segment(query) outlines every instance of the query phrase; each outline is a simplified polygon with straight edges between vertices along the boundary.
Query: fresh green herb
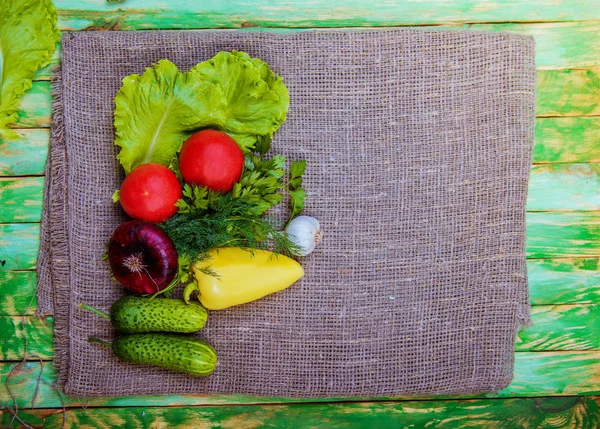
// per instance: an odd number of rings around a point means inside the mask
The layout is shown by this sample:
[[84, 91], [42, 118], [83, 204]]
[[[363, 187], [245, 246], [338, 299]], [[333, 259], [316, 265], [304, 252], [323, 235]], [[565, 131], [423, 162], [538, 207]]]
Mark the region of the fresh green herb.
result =
[[[192, 264], [194, 261], [186, 254], [179, 253], [178, 258], [178, 270], [175, 276], [168, 286], [164, 289], [151, 296], [163, 295], [167, 297], [170, 297], [174, 288], [180, 284], [186, 284], [190, 282], [191, 270]], [[209, 275], [215, 275], [217, 274], [207, 269], [206, 272]]]
[[113, 193], [112, 198], [113, 203], [116, 203], [120, 201], [120, 190], [117, 190]]
[[185, 214], [195, 214], [205, 212], [208, 208], [208, 194], [209, 192], [206, 187], [201, 187], [194, 185], [184, 184], [182, 191], [182, 198], [175, 204], [178, 208], [178, 213]]
[[281, 228], [274, 220], [252, 214], [255, 205], [242, 198], [230, 200], [221, 197], [211, 211], [200, 215], [189, 213], [179, 213], [160, 225], [173, 241], [179, 254], [188, 256], [193, 261], [201, 259], [208, 250], [219, 247], [239, 247], [253, 249], [268, 249], [289, 256], [298, 255], [297, 245], [290, 241]]
[[290, 206], [291, 212], [286, 225], [287, 226], [294, 217], [298, 215], [304, 210], [305, 204], [305, 199], [306, 195], [304, 189], [302, 188], [303, 180], [303, 176], [307, 164], [305, 160], [301, 160], [299, 161], [292, 161], [290, 168], [290, 180], [288, 183], [288, 188], [290, 196]]
[[259, 153], [259, 154], [263, 156], [267, 154], [267, 153], [271, 148], [272, 138], [272, 134], [262, 136], [258, 136], [255, 147], [255, 151]]
[[232, 201], [241, 198], [247, 210], [244, 216], [260, 216], [282, 200], [283, 196], [279, 193], [284, 187], [283, 178], [285, 174], [285, 157], [281, 155], [276, 155], [269, 159], [265, 159], [261, 156], [254, 154], [247, 154], [245, 158], [245, 169], [240, 179], [234, 186], [231, 192], [222, 194], [194, 185], [184, 184], [182, 190], [183, 197], [177, 202], [178, 214], [201, 214], [207, 212], [217, 212], [227, 206], [237, 204]]
[[245, 201], [253, 205], [252, 212], [257, 215], [261, 215], [281, 201], [283, 197], [278, 192], [283, 186], [282, 178], [285, 174], [285, 157], [281, 155], [276, 155], [269, 159], [265, 159], [261, 156], [252, 154], [246, 156], [245, 169], [238, 183], [235, 184], [232, 193], [232, 198], [244, 198]]
[[0, 138], [16, 138], [17, 134], [7, 126], [17, 119], [17, 108], [24, 93], [32, 87], [32, 81], [36, 70], [49, 64], [59, 38], [59, 32], [57, 28], [57, 11], [50, 0], [1, 0], [0, 5]]

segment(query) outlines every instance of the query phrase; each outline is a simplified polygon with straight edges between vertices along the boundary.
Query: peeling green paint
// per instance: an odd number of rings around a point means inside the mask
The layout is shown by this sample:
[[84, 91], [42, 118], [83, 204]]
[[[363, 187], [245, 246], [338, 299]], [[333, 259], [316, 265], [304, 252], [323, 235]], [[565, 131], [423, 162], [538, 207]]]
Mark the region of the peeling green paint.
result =
[[[195, 428], [232, 429], [273, 428], [313, 429], [317, 428], [340, 429], [358, 428], [365, 429], [420, 428], [442, 429], [467, 428], [540, 428], [561, 427], [592, 428], [597, 426], [599, 410], [598, 398], [582, 397], [561, 397], [563, 398], [488, 399], [453, 401], [410, 401], [399, 403], [379, 402], [375, 403], [355, 402], [323, 406], [314, 404], [262, 405], [223, 407], [195, 407], [104, 409], [68, 409], [67, 414], [67, 428], [167, 428], [190, 429]], [[22, 416], [31, 425], [44, 425], [44, 429], [56, 429], [62, 426], [63, 414], [56, 410], [23, 411]], [[7, 412], [1, 415], [0, 423], [7, 427], [11, 417]]]
[[599, 258], [545, 259], [529, 260], [527, 264], [530, 294], [532, 304], [558, 304], [581, 303], [600, 303], [600, 281]]
[[23, 329], [24, 328], [27, 341], [27, 356], [48, 360], [53, 358], [53, 321], [52, 317], [40, 318], [33, 316], [19, 317], [21, 316], [0, 316], [0, 360], [20, 360], [25, 354], [25, 345]]
[[37, 277], [35, 271], [5, 271], [0, 268], [0, 316], [29, 315], [33, 314], [35, 310], [36, 302], [35, 298]]
[[29, 177], [16, 179], [0, 177], [0, 205], [3, 209], [0, 213], [0, 223], [33, 222], [37, 222], [41, 219], [42, 211], [44, 177]]
[[8, 176], [39, 175], [43, 174], [47, 156], [49, 141], [49, 130], [45, 129], [31, 129], [29, 130], [17, 130], [18, 138], [13, 140], [0, 140], [0, 176]]
[[[559, 395], [600, 394], [600, 351], [567, 351], [563, 352], [516, 352], [515, 357], [515, 375], [512, 383], [500, 392], [479, 395], [463, 396], [445, 396], [425, 398], [420, 399], [444, 399], [477, 398], [538, 397]], [[156, 406], [208, 405], [271, 404], [300, 403], [305, 402], [302, 398], [294, 399], [255, 397], [239, 395], [200, 395], [180, 395], [100, 398], [87, 398], [65, 397], [65, 405], [72, 407], [79, 407], [83, 404], [89, 407], [123, 407]], [[19, 407], [30, 407], [40, 367], [39, 363], [32, 361], [14, 371], [11, 381], [11, 389], [15, 392]], [[40, 408], [56, 408], [61, 406], [58, 394], [51, 386], [57, 377], [50, 362], [44, 362], [42, 369], [42, 380], [36, 405]], [[322, 398], [310, 399], [315, 403], [332, 403], [351, 400], [395, 401], [418, 398], [400, 397], [383, 397], [381, 398]], [[8, 403], [9, 397], [5, 387], [6, 377], [15, 364], [11, 363], [0, 363], [0, 403]]]
[[537, 118], [535, 129], [535, 143], [533, 155], [534, 162], [551, 163], [600, 162], [600, 117], [564, 117], [562, 118]]
[[565, 116], [596, 115], [600, 114], [600, 76], [597, 69], [589, 70], [548, 70], [538, 73], [537, 88], [537, 108], [536, 113], [541, 116]]
[[535, 211], [590, 210], [600, 210], [600, 164], [563, 164], [557, 165], [548, 164], [533, 166], [530, 177], [528, 192], [527, 211]]
[[41, 82], [33, 82], [32, 88], [24, 94], [21, 100], [21, 105], [17, 113], [17, 122], [11, 126], [15, 128], [32, 128], [49, 127], [51, 119], [51, 107], [50, 82], [39, 81]]
[[520, 351], [529, 351], [550, 350], [554, 351], [565, 350], [583, 350], [600, 349], [600, 338], [597, 334], [600, 330], [600, 304], [580, 305], [571, 306], [567, 305], [553, 306], [534, 306], [531, 313], [532, 325], [522, 329], [517, 336], [516, 349]]
[[527, 214], [527, 237], [526, 250], [529, 258], [572, 257], [580, 257], [600, 255], [600, 218], [596, 212], [536, 212]]
[[40, 242], [40, 224], [25, 223], [23, 224], [0, 224], [0, 270], [27, 270], [35, 268]]

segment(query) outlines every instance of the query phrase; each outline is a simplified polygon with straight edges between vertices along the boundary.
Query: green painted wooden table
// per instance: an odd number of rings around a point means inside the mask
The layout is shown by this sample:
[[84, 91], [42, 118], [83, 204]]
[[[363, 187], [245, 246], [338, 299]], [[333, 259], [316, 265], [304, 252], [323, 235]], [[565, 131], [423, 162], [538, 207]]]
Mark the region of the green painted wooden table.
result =
[[[51, 387], [56, 374], [53, 369], [52, 318], [39, 319], [33, 316], [44, 168], [48, 144], [51, 107], [49, 78], [61, 52], [49, 67], [38, 72], [34, 86], [23, 99], [15, 127], [21, 137], [14, 141], [0, 141], [0, 289], [0, 405], [0, 427], [21, 425], [5, 407], [19, 408], [19, 417], [32, 426], [61, 427], [66, 407], [66, 428], [140, 427], [165, 428], [313, 428], [376, 428], [399, 427], [458, 428], [466, 427], [507, 428], [600, 428], [600, 393], [600, 0], [582, 2], [565, 0], [502, 1], [430, 0], [365, 2], [356, 0], [214, 1], [182, 0], [126, 0], [120, 3], [101, 0], [56, 0], [61, 30], [115, 30], [280, 27], [433, 26], [446, 29], [474, 29], [488, 31], [511, 31], [535, 36], [537, 44], [538, 90], [535, 147], [528, 202], [527, 243], [533, 326], [522, 330], [517, 337], [514, 382], [501, 392], [473, 397], [397, 398], [347, 401], [342, 398], [306, 401], [238, 396], [168, 396], [83, 399], [62, 396]], [[28, 361], [19, 363], [27, 350]]]

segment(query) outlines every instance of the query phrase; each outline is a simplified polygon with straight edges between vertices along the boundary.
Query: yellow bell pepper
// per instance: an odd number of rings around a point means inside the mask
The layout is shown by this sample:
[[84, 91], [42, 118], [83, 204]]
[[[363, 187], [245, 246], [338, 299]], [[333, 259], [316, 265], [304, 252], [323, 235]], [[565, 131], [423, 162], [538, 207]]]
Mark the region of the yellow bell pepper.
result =
[[[233, 247], [215, 249], [209, 252], [209, 258], [195, 263], [192, 268], [197, 284], [186, 289], [184, 296], [187, 301], [193, 289], [197, 287], [200, 302], [208, 309], [215, 310], [223, 309], [233, 306], [250, 302], [286, 288], [293, 284], [304, 275], [303, 267], [296, 261], [288, 257], [263, 250], [255, 250], [251, 251]], [[217, 276], [208, 275], [199, 270], [203, 268], [207, 268], [215, 272]]]

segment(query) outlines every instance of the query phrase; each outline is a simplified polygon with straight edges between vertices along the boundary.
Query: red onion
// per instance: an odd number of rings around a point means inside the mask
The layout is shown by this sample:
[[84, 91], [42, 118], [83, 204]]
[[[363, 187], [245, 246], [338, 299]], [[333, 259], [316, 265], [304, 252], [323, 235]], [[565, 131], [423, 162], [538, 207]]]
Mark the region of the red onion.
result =
[[124, 223], [117, 227], [110, 240], [108, 250], [108, 259], [114, 276], [120, 284], [130, 291], [141, 294], [153, 294], [166, 288], [176, 275], [178, 267], [178, 256], [174, 244], [165, 232], [157, 226], [148, 222], [137, 220], [133, 220]]

